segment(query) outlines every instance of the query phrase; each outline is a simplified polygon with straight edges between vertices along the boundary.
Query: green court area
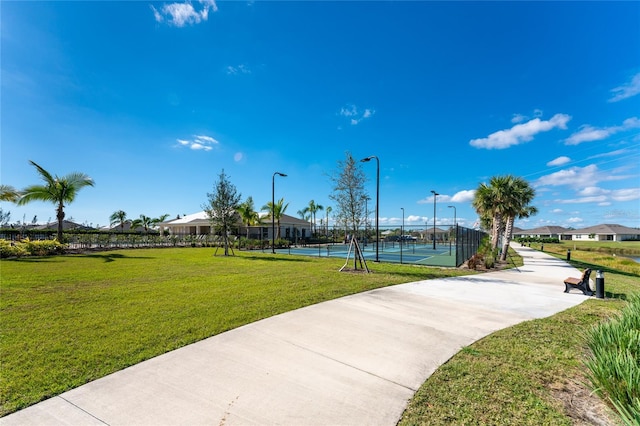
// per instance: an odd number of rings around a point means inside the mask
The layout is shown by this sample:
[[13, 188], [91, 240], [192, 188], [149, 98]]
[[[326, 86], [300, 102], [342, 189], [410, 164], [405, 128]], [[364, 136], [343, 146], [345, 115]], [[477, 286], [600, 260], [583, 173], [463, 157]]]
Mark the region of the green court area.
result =
[[[391, 242], [387, 243], [381, 242], [378, 248], [374, 242], [361, 246], [362, 252], [366, 261], [376, 261], [376, 250], [378, 260], [382, 262], [416, 264], [433, 266], [456, 267], [456, 245], [442, 244], [436, 244], [435, 250], [432, 243], [406, 242]], [[336, 243], [334, 244], [327, 244], [300, 246], [293, 246], [289, 248], [275, 250], [280, 254], [302, 255], [320, 257], [353, 258], [353, 251], [349, 252], [350, 244]]]

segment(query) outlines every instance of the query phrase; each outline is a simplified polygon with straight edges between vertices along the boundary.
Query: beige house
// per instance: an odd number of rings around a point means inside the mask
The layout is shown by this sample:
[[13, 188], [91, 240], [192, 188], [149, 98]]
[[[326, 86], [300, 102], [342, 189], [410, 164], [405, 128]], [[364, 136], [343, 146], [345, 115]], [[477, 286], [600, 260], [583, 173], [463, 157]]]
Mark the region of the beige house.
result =
[[[167, 231], [172, 235], [207, 235], [213, 232], [210, 220], [205, 211], [200, 212], [188, 215], [158, 224], [161, 235]], [[279, 234], [276, 228], [276, 234], [282, 238], [294, 241], [311, 237], [311, 223], [288, 215], [282, 215], [280, 221]], [[272, 239], [273, 222], [263, 213], [262, 215], [263, 219], [260, 225], [248, 227], [239, 221], [237, 225], [237, 236], [246, 237], [248, 233], [250, 238], [259, 239]], [[276, 221], [275, 228], [279, 227]]]
[[621, 225], [611, 224], [603, 224], [576, 230], [567, 231], [564, 233], [572, 238], [569, 239], [576, 241], [640, 241], [640, 229], [626, 227]]

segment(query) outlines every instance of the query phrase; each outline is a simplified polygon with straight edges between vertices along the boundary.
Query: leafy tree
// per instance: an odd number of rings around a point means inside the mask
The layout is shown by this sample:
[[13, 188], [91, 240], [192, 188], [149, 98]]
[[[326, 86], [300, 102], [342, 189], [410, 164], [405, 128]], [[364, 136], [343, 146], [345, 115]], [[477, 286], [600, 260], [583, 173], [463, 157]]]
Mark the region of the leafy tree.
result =
[[254, 202], [250, 195], [244, 202], [239, 205], [237, 211], [240, 216], [242, 223], [246, 225], [246, 234], [247, 240], [249, 237], [249, 227], [261, 223], [260, 215], [255, 211]]
[[59, 242], [62, 242], [63, 234], [63, 223], [65, 216], [64, 208], [66, 204], [73, 202], [79, 190], [86, 186], [94, 186], [94, 180], [84, 173], [74, 172], [61, 177], [52, 175], [36, 163], [30, 160], [30, 164], [34, 166], [44, 183], [44, 185], [32, 185], [26, 188], [22, 191], [22, 195], [18, 200], [18, 205], [23, 205], [33, 201], [41, 201], [54, 203], [57, 207], [56, 212], [58, 223], [57, 237]]
[[[289, 203], [284, 204], [284, 197], [275, 202], [275, 206], [274, 207], [270, 201], [261, 208], [262, 211], [267, 211], [268, 213], [266, 217], [271, 220], [275, 220], [277, 228], [276, 233], [275, 239], [280, 239], [280, 221], [285, 212], [288, 207]], [[274, 217], [271, 216], [273, 212]]]
[[214, 192], [207, 193], [208, 199], [208, 203], [204, 204], [203, 208], [206, 212], [214, 229], [222, 234], [224, 245], [224, 255], [229, 256], [229, 235], [233, 227], [238, 221], [240, 216], [238, 210], [240, 205], [241, 195], [237, 193], [236, 187], [230, 182], [223, 169], [219, 176], [219, 180], [214, 184]]
[[4, 185], [0, 185], [0, 201], [17, 202], [21, 196], [20, 192], [13, 187], [9, 185]]
[[5, 213], [0, 207], [0, 225], [2, 226], [6, 226], [10, 220], [11, 214], [10, 210]]
[[329, 196], [336, 204], [336, 211], [337, 221], [344, 222], [347, 228], [350, 226], [353, 234], [355, 234], [360, 225], [365, 209], [365, 198], [367, 194], [365, 190], [366, 177], [359, 164], [353, 158], [349, 152], [347, 152], [344, 161], [338, 161], [336, 170], [330, 177], [333, 184], [333, 193]]
[[124, 232], [124, 226], [126, 222], [127, 218], [127, 214], [123, 210], [120, 210], [116, 211], [109, 217], [110, 221], [110, 226], [112, 226], [117, 223], [120, 225], [121, 231], [122, 232]]
[[329, 216], [332, 211], [333, 210], [331, 206], [327, 206], [325, 210], [326, 216], [326, 224], [327, 234], [328, 236], [329, 224]]

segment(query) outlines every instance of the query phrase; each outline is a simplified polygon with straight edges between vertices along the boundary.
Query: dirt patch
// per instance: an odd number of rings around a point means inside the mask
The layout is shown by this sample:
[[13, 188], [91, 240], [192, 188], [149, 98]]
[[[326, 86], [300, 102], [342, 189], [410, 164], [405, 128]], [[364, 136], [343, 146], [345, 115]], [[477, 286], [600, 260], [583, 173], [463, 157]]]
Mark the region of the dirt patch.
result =
[[553, 397], [560, 401], [563, 405], [567, 416], [571, 418], [574, 425], [579, 426], [611, 426], [619, 424], [611, 410], [601, 399], [590, 390], [586, 384], [579, 381], [572, 381], [562, 383], [554, 383], [550, 387]]

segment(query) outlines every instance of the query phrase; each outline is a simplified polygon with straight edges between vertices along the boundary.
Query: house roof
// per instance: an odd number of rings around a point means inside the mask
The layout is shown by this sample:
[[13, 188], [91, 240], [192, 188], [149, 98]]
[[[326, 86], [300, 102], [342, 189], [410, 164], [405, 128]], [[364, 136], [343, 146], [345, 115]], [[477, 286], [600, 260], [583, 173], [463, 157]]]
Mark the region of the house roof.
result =
[[595, 226], [574, 230], [564, 232], [571, 235], [582, 234], [605, 234], [628, 235], [640, 235], [640, 229], [626, 227], [621, 225], [613, 224], [601, 224]]
[[523, 234], [543, 235], [564, 234], [568, 233], [568, 229], [560, 226], [544, 226], [528, 230], [522, 229], [516, 232], [514, 228], [514, 233]]
[[[94, 228], [76, 223], [68, 220], [63, 220], [62, 224], [63, 230], [74, 230], [78, 229], [83, 230], [92, 230], [96, 228]], [[44, 230], [53, 229], [57, 229], [58, 225], [57, 221], [51, 222], [43, 225], [39, 225], [32, 228], [33, 229]]]
[[[186, 215], [181, 218], [168, 221], [161, 223], [162, 226], [183, 225], [195, 225], [199, 224], [204, 225], [209, 225], [209, 217], [205, 211], [202, 211], [197, 213]], [[310, 222], [284, 214], [280, 218], [280, 225], [292, 225], [311, 226]], [[269, 218], [265, 217], [267, 214], [261, 214], [261, 219], [264, 221], [263, 224], [271, 224], [272, 222]]]

